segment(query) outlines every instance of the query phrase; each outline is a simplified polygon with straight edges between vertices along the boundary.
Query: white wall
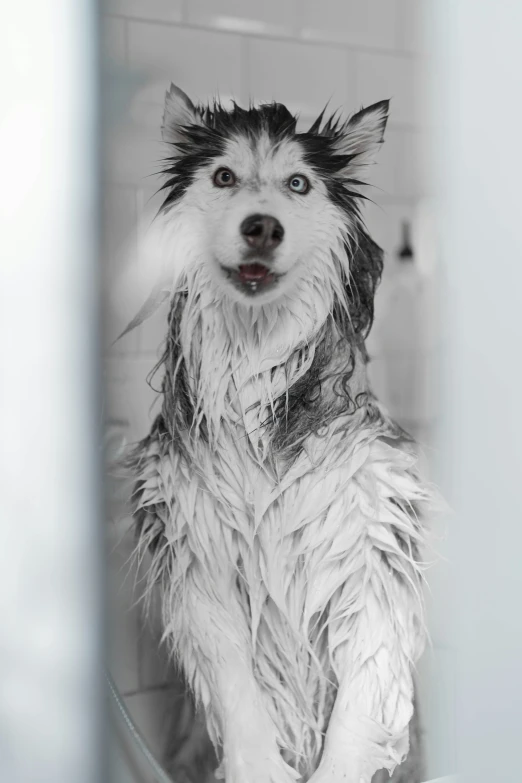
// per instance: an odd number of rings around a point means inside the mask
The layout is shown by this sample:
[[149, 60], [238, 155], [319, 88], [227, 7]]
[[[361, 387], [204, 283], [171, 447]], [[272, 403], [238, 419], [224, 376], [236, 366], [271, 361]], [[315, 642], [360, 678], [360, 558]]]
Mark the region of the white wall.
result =
[[[137, 221], [158, 202], [151, 198], [161, 182], [150, 174], [157, 170], [162, 152], [159, 131], [164, 93], [172, 79], [194, 99], [204, 100], [219, 93], [223, 99], [233, 97], [244, 105], [250, 100], [280, 100], [301, 114], [303, 126], [312, 122], [328, 100], [332, 109], [341, 107], [347, 114], [374, 101], [391, 97], [391, 111], [386, 141], [372, 175], [371, 203], [365, 212], [373, 236], [392, 256], [399, 244], [401, 220], [414, 220], [419, 201], [426, 191], [421, 158], [423, 121], [421, 101], [416, 98], [425, 68], [416, 16], [420, 3], [409, 0], [272, 0], [265, 3], [248, 0], [105, 0], [105, 52], [109, 60], [109, 115], [112, 131], [107, 150], [104, 174], [107, 183], [106, 224], [106, 264], [117, 266], [117, 247], [124, 237], [135, 233]], [[159, 315], [117, 344], [108, 365], [114, 391], [111, 417], [118, 422], [128, 422], [131, 438], [143, 435], [149, 426], [149, 408], [154, 396], [142, 382], [153, 363], [164, 332], [164, 318]], [[377, 357], [375, 372], [378, 391], [412, 429], [423, 434], [434, 416], [432, 403], [423, 399], [413, 410], [411, 396], [397, 401], [390, 396], [378, 364], [379, 345], [370, 344]]]

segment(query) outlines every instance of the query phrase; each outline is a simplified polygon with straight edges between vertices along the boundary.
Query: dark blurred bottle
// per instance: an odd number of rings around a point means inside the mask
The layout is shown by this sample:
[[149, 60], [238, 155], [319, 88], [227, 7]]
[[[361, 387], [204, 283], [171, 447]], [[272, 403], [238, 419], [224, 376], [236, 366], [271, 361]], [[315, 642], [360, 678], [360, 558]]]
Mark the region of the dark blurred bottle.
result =
[[413, 250], [411, 244], [411, 234], [410, 225], [407, 221], [403, 221], [402, 226], [402, 243], [397, 255], [401, 261], [414, 261], [414, 255]]
[[410, 224], [405, 221], [402, 225], [401, 241], [395, 256], [390, 265], [387, 294], [384, 305], [385, 309], [381, 317], [381, 348], [389, 407], [392, 414], [401, 424], [414, 433], [422, 417], [423, 389], [423, 372], [425, 349], [423, 342], [424, 329], [423, 319], [424, 313], [425, 283], [419, 270], [412, 244]]

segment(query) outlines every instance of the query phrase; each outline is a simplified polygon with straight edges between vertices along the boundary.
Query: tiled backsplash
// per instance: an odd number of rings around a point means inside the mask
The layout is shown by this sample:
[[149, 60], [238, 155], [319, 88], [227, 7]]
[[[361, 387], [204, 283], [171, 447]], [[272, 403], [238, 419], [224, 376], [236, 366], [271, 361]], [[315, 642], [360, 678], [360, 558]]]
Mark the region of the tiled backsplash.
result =
[[[386, 142], [370, 175], [371, 188], [366, 217], [371, 232], [391, 258], [399, 243], [401, 221], [414, 221], [418, 201], [425, 193], [422, 159], [423, 123], [416, 94], [423, 68], [416, 14], [420, 4], [406, 0], [274, 0], [262, 3], [245, 0], [105, 0], [104, 50], [113, 80], [117, 74], [119, 118], [113, 112], [104, 171], [107, 185], [106, 221], [106, 262], [114, 267], [125, 260], [116, 250], [125, 237], [133, 237], [137, 220], [151, 211], [160, 181], [153, 175], [163, 154], [159, 129], [165, 91], [172, 79], [196, 100], [219, 94], [224, 100], [232, 97], [241, 102], [278, 99], [300, 113], [303, 127], [312, 120], [328, 101], [332, 109], [340, 107], [347, 113], [382, 98], [392, 98]], [[138, 372], [145, 366], [151, 368], [164, 332], [164, 319], [160, 314], [110, 350], [109, 362], [128, 363], [127, 378], [135, 378], [138, 385], [132, 389], [133, 409], [147, 410], [153, 396]], [[147, 415], [130, 423], [130, 438], [143, 434], [147, 424]], [[122, 373], [111, 371], [113, 379]]]

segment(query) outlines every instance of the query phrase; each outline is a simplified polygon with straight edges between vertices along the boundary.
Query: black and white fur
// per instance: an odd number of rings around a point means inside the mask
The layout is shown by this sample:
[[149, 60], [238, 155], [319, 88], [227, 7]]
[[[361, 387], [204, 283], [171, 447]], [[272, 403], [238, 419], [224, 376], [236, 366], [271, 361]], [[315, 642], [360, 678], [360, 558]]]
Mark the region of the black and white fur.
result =
[[410, 443], [372, 394], [367, 382], [365, 340], [372, 323], [374, 294], [382, 271], [382, 252], [366, 232], [359, 207], [364, 176], [383, 140], [388, 111], [386, 100], [361, 111], [345, 122], [320, 116], [307, 133], [296, 132], [296, 119], [279, 103], [250, 108], [197, 107], [174, 85], [167, 96], [162, 135], [170, 150], [165, 166], [165, 201], [156, 222], [156, 254], [162, 257], [162, 289], [172, 300], [165, 351], [162, 412], [128, 461], [135, 477], [135, 515], [141, 547], [152, 552], [148, 586], [161, 590], [165, 637], [203, 713], [227, 783], [286, 783], [298, 779], [322, 783], [369, 783], [378, 769], [393, 771], [408, 753], [408, 728], [413, 712], [412, 667], [423, 649], [424, 633], [419, 549], [424, 539], [419, 512], [430, 496], [417, 474]]

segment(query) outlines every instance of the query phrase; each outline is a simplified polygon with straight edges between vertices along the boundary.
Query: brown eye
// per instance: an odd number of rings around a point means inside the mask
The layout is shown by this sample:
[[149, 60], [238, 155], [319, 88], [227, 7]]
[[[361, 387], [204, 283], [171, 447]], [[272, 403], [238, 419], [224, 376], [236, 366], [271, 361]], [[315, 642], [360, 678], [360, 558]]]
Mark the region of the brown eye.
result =
[[310, 188], [310, 184], [308, 179], [303, 175], [296, 174], [291, 177], [288, 182], [288, 188], [294, 192], [302, 195], [307, 193]]
[[217, 170], [214, 175], [213, 181], [216, 186], [221, 188], [234, 186], [236, 182], [235, 176], [230, 169], [223, 167]]

